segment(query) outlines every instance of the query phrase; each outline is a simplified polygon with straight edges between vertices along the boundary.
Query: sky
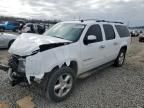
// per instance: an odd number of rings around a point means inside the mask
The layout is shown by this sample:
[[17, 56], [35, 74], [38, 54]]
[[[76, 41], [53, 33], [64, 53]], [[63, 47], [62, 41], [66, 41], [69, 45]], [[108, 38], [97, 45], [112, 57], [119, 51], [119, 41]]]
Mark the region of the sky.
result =
[[12, 16], [28, 18], [43, 19], [53, 19], [68, 20], [85, 19], [95, 19], [120, 21], [125, 22], [125, 23], [130, 25], [131, 26], [140, 25], [144, 25], [144, 0], [0, 0], [0, 15], [7, 16]]

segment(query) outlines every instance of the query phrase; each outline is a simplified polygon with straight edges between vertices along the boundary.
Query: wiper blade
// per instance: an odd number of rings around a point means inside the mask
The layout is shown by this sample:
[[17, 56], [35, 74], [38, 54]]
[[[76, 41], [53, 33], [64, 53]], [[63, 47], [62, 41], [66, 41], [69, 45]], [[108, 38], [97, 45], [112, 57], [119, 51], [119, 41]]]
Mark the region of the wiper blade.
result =
[[[53, 36], [54, 37], [62, 39], [64, 39], [63, 37]], [[67, 39], [65, 39], [65, 40], [66, 40]]]

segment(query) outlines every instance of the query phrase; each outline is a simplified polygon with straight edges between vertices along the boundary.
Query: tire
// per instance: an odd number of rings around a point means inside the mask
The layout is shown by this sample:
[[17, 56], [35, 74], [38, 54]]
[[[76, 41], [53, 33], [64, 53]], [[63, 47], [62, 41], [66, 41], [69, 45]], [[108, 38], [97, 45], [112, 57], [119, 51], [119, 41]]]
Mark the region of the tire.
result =
[[49, 97], [52, 101], [59, 102], [64, 100], [71, 94], [74, 87], [75, 83], [76, 76], [74, 71], [70, 68], [65, 66], [59, 69], [55, 69], [57, 70], [52, 71], [51, 75], [48, 77], [46, 78], [48, 79], [46, 83], [45, 83], [46, 85], [44, 89], [45, 91], [45, 96], [48, 100]]
[[14, 41], [15, 40], [13, 40], [9, 42], [8, 47], [9, 49], [10, 47]]
[[126, 52], [126, 49], [122, 48], [119, 53], [117, 58], [116, 59], [114, 63], [114, 66], [119, 67], [120, 67], [124, 64]]

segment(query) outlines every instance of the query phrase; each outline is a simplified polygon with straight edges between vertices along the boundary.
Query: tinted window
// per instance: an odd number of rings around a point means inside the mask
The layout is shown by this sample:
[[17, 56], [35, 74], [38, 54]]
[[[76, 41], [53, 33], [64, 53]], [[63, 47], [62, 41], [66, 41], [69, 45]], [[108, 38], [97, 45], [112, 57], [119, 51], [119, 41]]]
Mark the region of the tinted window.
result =
[[97, 36], [97, 41], [95, 42], [99, 42], [103, 40], [102, 35], [101, 29], [99, 25], [98, 24], [96, 25], [92, 25], [88, 30], [86, 34], [86, 36], [92, 35]]
[[117, 30], [120, 37], [126, 37], [130, 36], [129, 32], [127, 27], [122, 25], [117, 25], [115, 26]]
[[105, 32], [106, 40], [110, 40], [115, 39], [115, 33], [112, 25], [106, 24], [104, 24], [103, 27]]

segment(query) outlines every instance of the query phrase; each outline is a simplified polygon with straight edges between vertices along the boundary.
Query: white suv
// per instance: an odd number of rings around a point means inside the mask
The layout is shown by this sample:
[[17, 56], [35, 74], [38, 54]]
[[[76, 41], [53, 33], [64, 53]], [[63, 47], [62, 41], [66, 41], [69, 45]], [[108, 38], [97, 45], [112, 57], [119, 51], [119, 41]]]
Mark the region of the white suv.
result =
[[32, 81], [40, 81], [44, 88], [43, 89], [46, 97], [50, 97], [54, 101], [61, 101], [65, 99], [71, 93], [75, 83], [76, 78], [84, 73], [97, 68], [105, 65], [103, 64], [108, 64], [112, 63], [116, 66], [122, 66], [124, 62], [126, 52], [131, 42], [131, 38], [127, 26], [120, 22], [111, 22], [102, 20], [96, 21], [95, 20], [91, 21], [87, 21], [81, 20], [83, 21], [79, 21], [63, 22], [59, 23], [54, 26], [49, 30], [42, 35], [30, 34], [23, 34], [19, 36], [10, 48], [8, 53], [11, 53], [11, 57], [9, 61], [9, 69], [8, 71], [9, 77], [13, 85], [19, 83], [23, 81], [27, 81], [30, 85]]

